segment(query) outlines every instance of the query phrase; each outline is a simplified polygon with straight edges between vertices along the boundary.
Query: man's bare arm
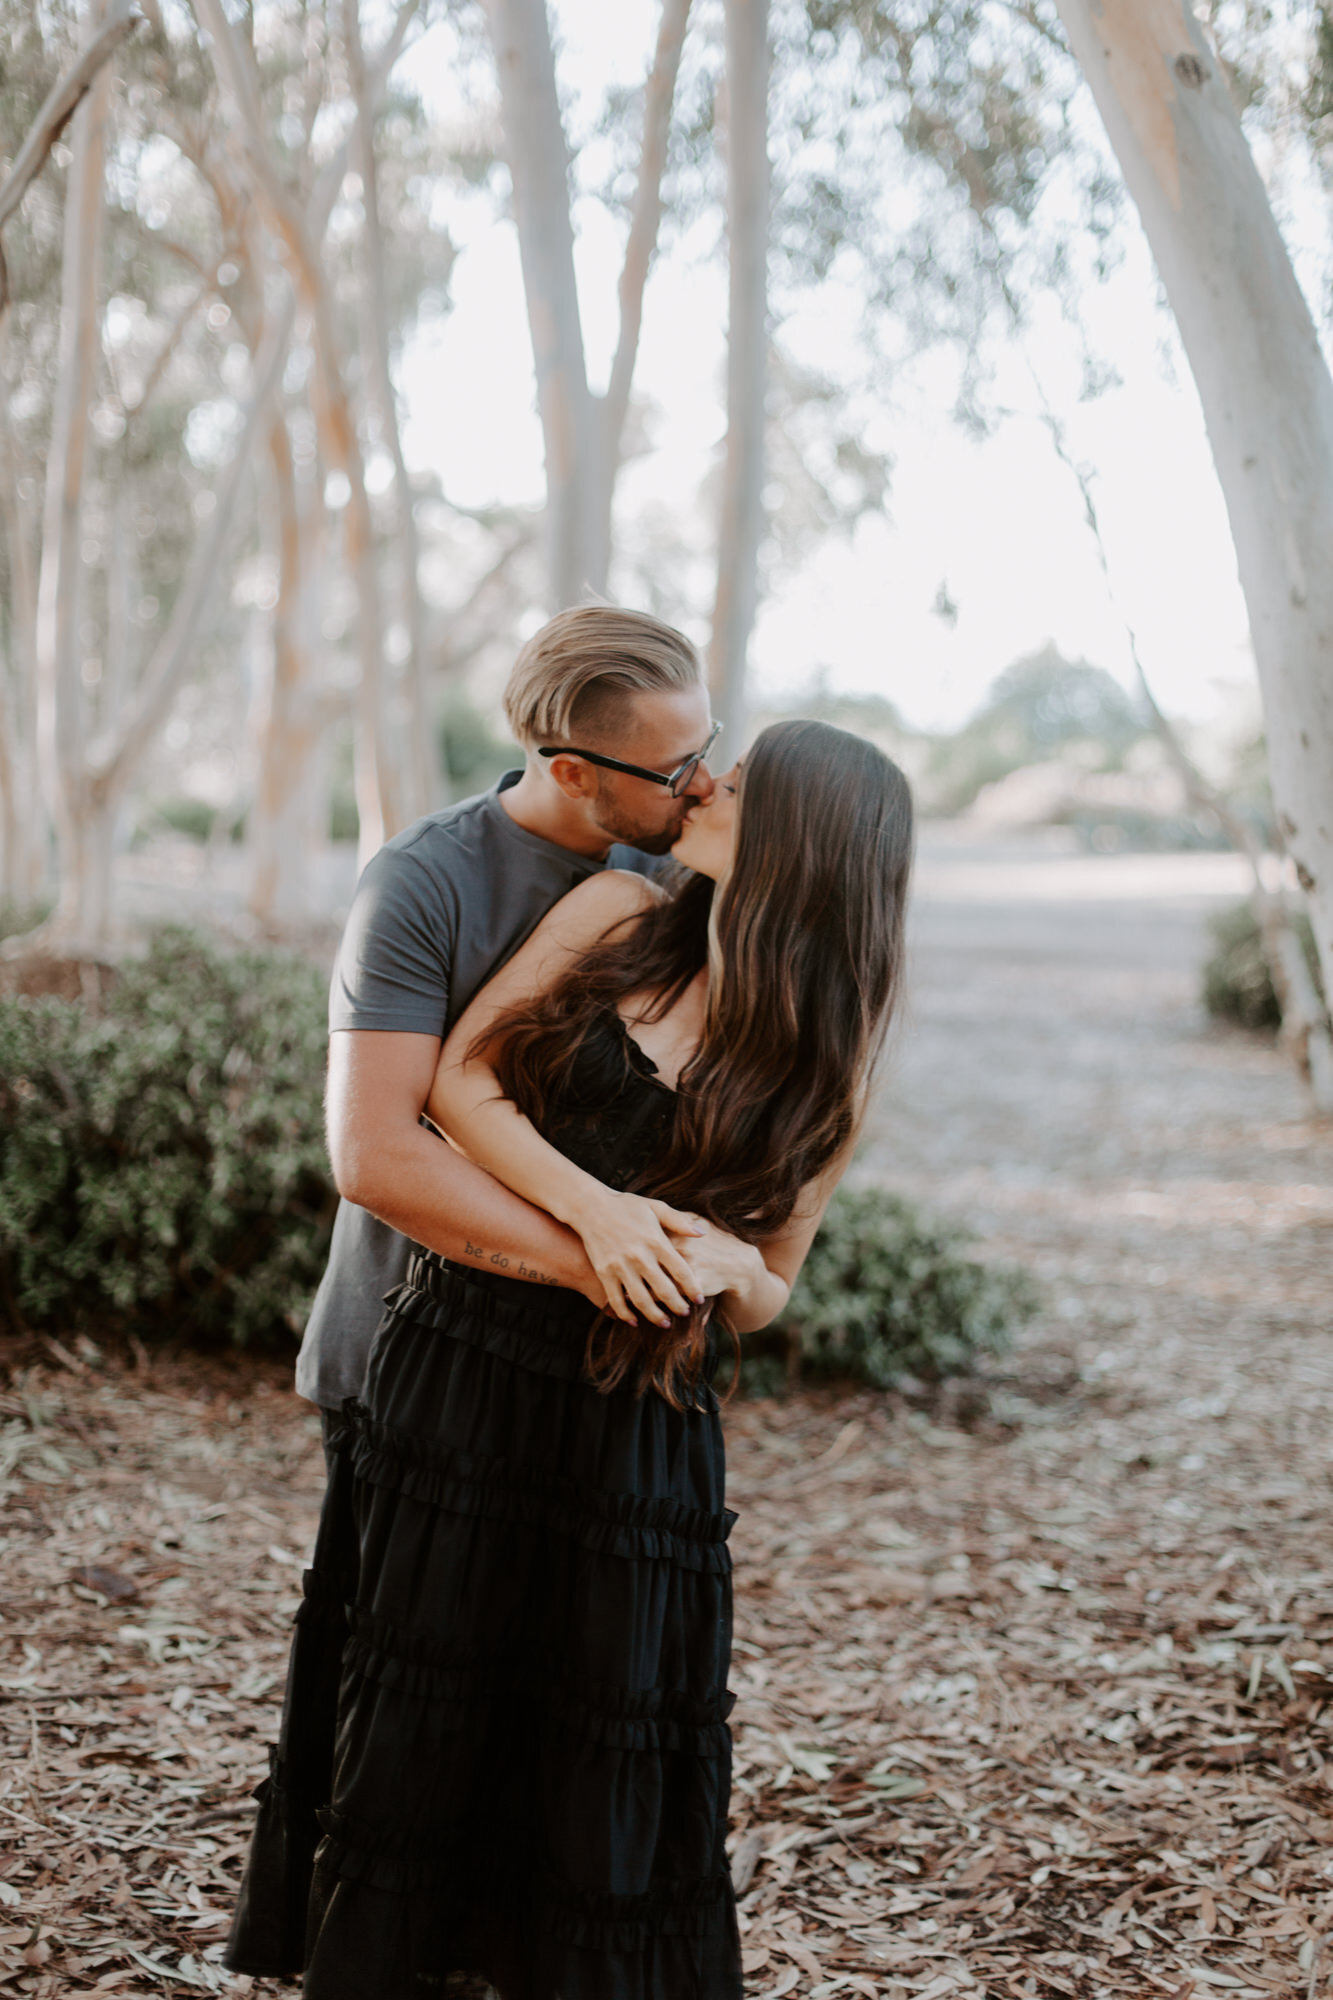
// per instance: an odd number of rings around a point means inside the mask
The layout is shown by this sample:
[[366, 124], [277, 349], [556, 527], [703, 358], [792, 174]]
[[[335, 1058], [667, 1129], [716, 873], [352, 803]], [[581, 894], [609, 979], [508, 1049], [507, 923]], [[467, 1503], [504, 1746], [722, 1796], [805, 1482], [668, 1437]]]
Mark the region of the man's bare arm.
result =
[[578, 1235], [512, 1192], [417, 1122], [433, 1081], [441, 1045], [436, 1037], [418, 1033], [354, 1030], [331, 1034], [326, 1109], [329, 1151], [338, 1192], [413, 1240], [454, 1261], [518, 1277], [577, 1289], [599, 1304], [605, 1302]]

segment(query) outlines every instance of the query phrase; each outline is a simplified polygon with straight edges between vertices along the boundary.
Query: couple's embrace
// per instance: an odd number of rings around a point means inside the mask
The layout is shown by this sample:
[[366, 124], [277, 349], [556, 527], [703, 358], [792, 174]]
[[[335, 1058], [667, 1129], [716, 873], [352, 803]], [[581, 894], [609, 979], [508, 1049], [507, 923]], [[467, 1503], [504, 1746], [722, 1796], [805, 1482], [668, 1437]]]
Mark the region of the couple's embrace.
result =
[[737, 1337], [778, 1315], [856, 1138], [872, 1065], [899, 993], [912, 809], [903, 774], [873, 745], [819, 722], [774, 724], [721, 776], [696, 655], [682, 635], [641, 614], [590, 605], [559, 615], [524, 646], [506, 691], [506, 714], [527, 762], [492, 792], [428, 818], [389, 843], [361, 877], [330, 997], [329, 1134], [343, 1208], [298, 1369], [298, 1388], [325, 1409], [331, 1477], [293, 1645], [280, 1740], [262, 1800], [227, 1961], [237, 1971], [304, 1976], [308, 2000], [407, 2000], [467, 1971], [487, 1976], [506, 2000], [740, 2000], [740, 1953], [726, 1854], [731, 1594], [717, 1374]]

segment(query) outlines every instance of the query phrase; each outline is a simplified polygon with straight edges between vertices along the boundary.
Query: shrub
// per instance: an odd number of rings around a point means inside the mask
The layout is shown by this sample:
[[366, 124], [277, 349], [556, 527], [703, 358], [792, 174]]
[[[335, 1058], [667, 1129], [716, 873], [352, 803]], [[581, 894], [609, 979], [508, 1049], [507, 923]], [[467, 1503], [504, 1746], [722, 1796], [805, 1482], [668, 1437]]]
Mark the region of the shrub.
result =
[[[202, 1343], [284, 1343], [300, 1329], [326, 1258], [335, 1199], [320, 1123], [326, 1023], [322, 976], [304, 960], [273, 952], [228, 953], [195, 933], [175, 928], [159, 932], [146, 957], [121, 968], [97, 1017], [65, 999], [0, 997], [0, 1320], [61, 1331], [117, 1326]], [[881, 1388], [906, 1375], [928, 1378], [956, 1372], [1003, 1345], [1008, 1330], [1032, 1308], [1032, 1289], [1022, 1274], [988, 1267], [963, 1254], [963, 1232], [928, 1222], [896, 1197], [864, 1189], [835, 1195], [793, 1294], [784, 1326], [746, 1343], [745, 1387], [754, 1393], [782, 1385], [799, 1341], [800, 1373], [812, 1378], [844, 1376]]]
[[154, 802], [147, 807], [135, 832], [134, 844], [138, 846], [154, 835], [164, 832], [176, 832], [200, 844], [206, 844], [212, 836], [218, 815], [217, 807], [200, 798], [182, 795]]
[[987, 1265], [964, 1253], [967, 1233], [953, 1225], [926, 1221], [910, 1203], [876, 1189], [838, 1190], [830, 1204], [794, 1290], [784, 1320], [799, 1333], [801, 1372], [806, 1378], [848, 1377], [882, 1389], [905, 1377], [933, 1379], [967, 1370], [982, 1356], [1003, 1351], [1014, 1328], [1030, 1317], [1038, 1302], [1032, 1280], [1020, 1269]]
[[0, 942], [36, 928], [50, 915], [53, 906], [49, 900], [44, 899], [32, 904], [20, 903], [0, 896]]
[[[1281, 1012], [1253, 908], [1248, 900], [1216, 915], [1209, 922], [1215, 947], [1203, 967], [1203, 1001], [1209, 1014], [1252, 1030], [1275, 1029], [1281, 1024]], [[1318, 992], [1323, 993], [1316, 943], [1309, 917], [1302, 911], [1293, 920]]]
[[61, 999], [0, 998], [0, 1309], [15, 1323], [56, 1327], [124, 1323], [144, 1332], [239, 1344], [288, 1338], [299, 1328], [325, 1258], [335, 1200], [320, 1129], [325, 1033], [323, 979], [308, 962], [271, 952], [229, 954], [187, 930], [161, 931], [145, 958], [122, 968], [98, 1018]]

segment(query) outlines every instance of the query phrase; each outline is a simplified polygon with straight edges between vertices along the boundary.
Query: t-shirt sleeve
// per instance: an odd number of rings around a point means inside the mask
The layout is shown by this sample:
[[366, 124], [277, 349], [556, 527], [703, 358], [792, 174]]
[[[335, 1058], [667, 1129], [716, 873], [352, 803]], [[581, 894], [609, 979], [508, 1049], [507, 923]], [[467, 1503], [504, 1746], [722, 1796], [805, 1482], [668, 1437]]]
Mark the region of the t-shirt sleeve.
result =
[[435, 878], [411, 850], [386, 845], [371, 859], [359, 880], [334, 967], [329, 1000], [329, 1030], [380, 1030], [444, 1035], [448, 1011], [457, 917], [446, 884]]

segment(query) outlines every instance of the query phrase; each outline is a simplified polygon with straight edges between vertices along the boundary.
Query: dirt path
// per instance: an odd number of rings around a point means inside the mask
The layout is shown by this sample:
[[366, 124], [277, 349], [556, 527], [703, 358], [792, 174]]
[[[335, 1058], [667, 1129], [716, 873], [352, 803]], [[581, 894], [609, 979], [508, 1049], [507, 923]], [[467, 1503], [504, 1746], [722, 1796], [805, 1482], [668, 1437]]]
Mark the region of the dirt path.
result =
[[[1275, 1052], [1205, 1027], [1194, 1006], [1201, 915], [1228, 885], [1225, 860], [1099, 861], [971, 854], [938, 839], [925, 852], [911, 1020], [865, 1170], [980, 1229], [989, 1250], [1032, 1264], [1049, 1305], [1005, 1370], [973, 1388], [920, 1400], [829, 1395], [738, 1407], [730, 1422], [738, 1595], [736, 1836], [749, 1993], [807, 1995], [1333, 1995], [1333, 1791], [1324, 1783], [1325, 1703], [1333, 1698], [1333, 1565], [1326, 1528], [1333, 1454], [1329, 1249], [1333, 1246], [1333, 1146]], [[217, 1990], [216, 1955], [242, 1837], [237, 1801], [260, 1772], [321, 1474], [312, 1423], [272, 1370], [159, 1361], [139, 1373], [78, 1356], [19, 1378], [3, 1403], [4, 1571], [0, 1785], [0, 1988], [35, 1996]]]
[[1205, 1025], [1195, 1004], [1204, 914], [1231, 885], [1219, 859], [1096, 861], [982, 856], [939, 845], [925, 855], [911, 1021], [865, 1171], [976, 1226], [992, 1253], [1020, 1257], [1041, 1275], [1049, 1306], [1002, 1378], [932, 1408], [835, 1401], [744, 1411], [732, 1451], [740, 1591], [740, 1794], [767, 1856], [744, 1903], [753, 1989], [947, 1994], [1333, 1994], [1333, 1963], [1317, 1942], [1333, 1924], [1333, 1860], [1323, 1704], [1333, 1690], [1333, 1565], [1326, 1531], [1333, 1450], [1333, 1148], [1276, 1051]]

